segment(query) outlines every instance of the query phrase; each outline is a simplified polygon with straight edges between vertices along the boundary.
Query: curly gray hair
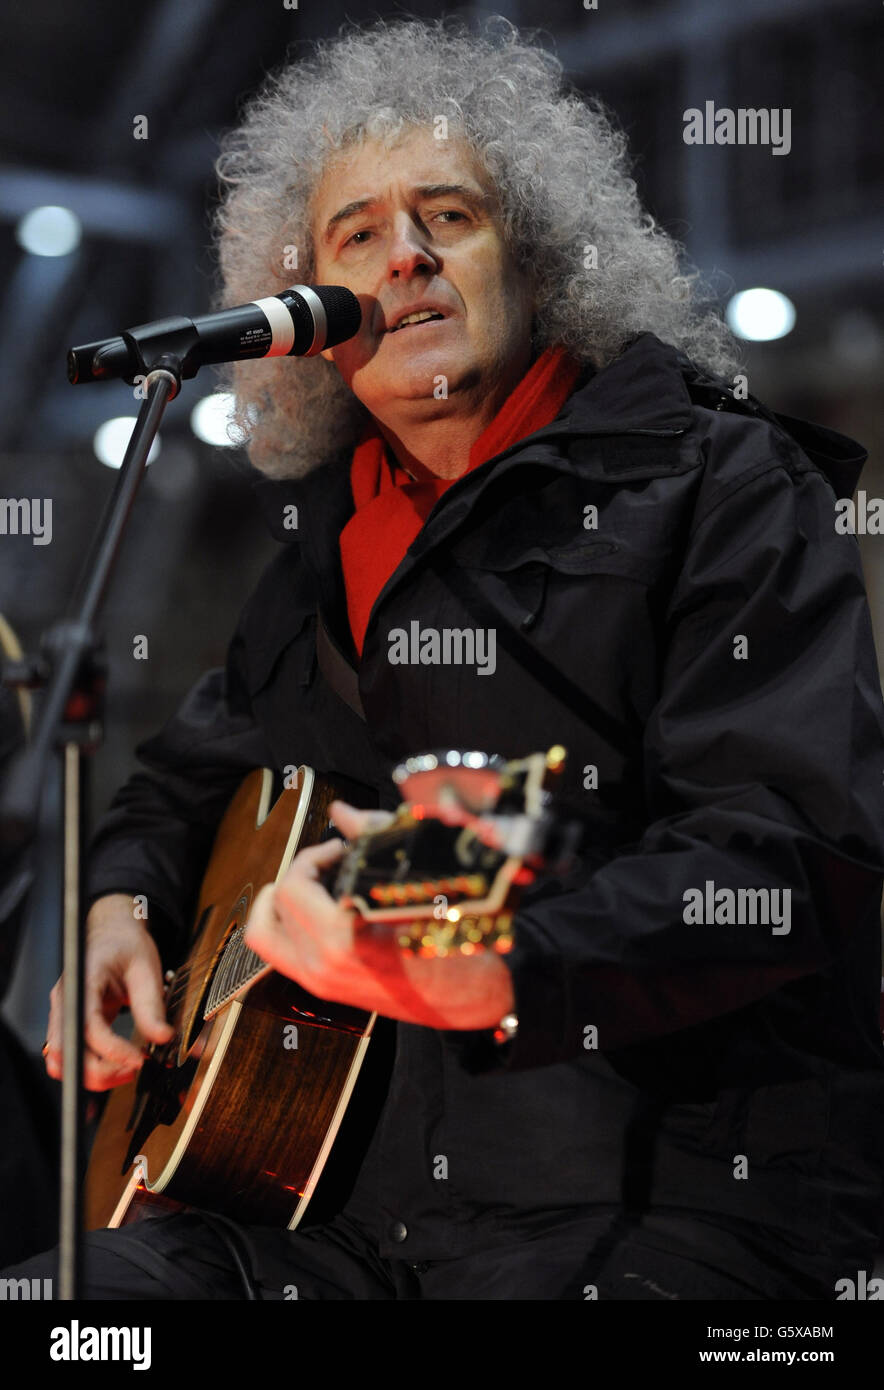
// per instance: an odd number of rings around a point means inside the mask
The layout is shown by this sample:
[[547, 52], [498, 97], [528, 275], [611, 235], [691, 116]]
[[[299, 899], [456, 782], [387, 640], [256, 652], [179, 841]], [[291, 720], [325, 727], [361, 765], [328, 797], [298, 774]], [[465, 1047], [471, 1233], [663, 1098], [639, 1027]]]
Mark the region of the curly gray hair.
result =
[[[600, 100], [568, 89], [557, 57], [524, 38], [503, 16], [493, 16], [478, 32], [459, 19], [378, 21], [368, 28], [346, 24], [336, 38], [319, 41], [310, 57], [290, 62], [269, 78], [247, 106], [240, 126], [223, 139], [216, 169], [223, 190], [214, 223], [222, 281], [217, 303], [236, 303], [274, 294], [296, 281], [309, 284], [313, 268], [310, 201], [330, 158], [365, 138], [389, 138], [446, 116], [450, 132], [464, 137], [483, 162], [499, 195], [503, 232], [520, 268], [532, 268], [537, 286], [533, 341], [537, 352], [557, 343], [598, 369], [613, 361], [634, 334], [648, 329], [713, 373], [731, 377], [740, 364], [737, 345], [695, 272], [680, 269], [680, 247], [642, 207], [630, 171], [626, 137]], [[225, 373], [236, 399], [235, 427], [246, 437], [252, 464], [272, 477], [298, 477], [354, 444], [367, 413], [328, 361], [283, 357], [236, 364]], [[588, 245], [597, 247], [598, 270], [584, 265]], [[285, 260], [297, 246], [297, 274]]]

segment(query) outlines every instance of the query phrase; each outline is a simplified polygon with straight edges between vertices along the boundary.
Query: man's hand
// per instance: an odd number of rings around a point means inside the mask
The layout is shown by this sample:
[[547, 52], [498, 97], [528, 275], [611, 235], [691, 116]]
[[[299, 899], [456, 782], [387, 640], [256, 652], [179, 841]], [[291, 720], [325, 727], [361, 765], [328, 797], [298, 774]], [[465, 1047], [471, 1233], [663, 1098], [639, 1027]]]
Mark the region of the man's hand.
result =
[[[511, 978], [503, 960], [491, 950], [471, 956], [421, 957], [400, 949], [390, 928], [368, 928], [354, 911], [342, 909], [319, 882], [320, 873], [341, 858], [345, 848], [339, 839], [301, 850], [278, 885], [268, 885], [257, 895], [245, 933], [245, 943], [279, 972], [294, 979], [315, 996], [407, 1022], [440, 1029], [480, 1029], [494, 1026], [515, 1006]], [[361, 812], [343, 802], [335, 800], [330, 809], [335, 823], [350, 840], [378, 824], [378, 812]]]
[[[133, 916], [133, 899], [123, 894], [110, 894], [96, 901], [87, 918], [84, 981], [84, 1086], [96, 1092], [128, 1082], [138, 1071], [144, 1058], [139, 1048], [112, 1031], [110, 1024], [124, 1005], [129, 1004], [138, 1030], [147, 1040], [162, 1044], [170, 1040], [174, 1031], [165, 1018], [162, 972], [158, 951], [143, 922]], [[62, 1073], [63, 976], [52, 989], [45, 1062], [48, 1075], [60, 1080]]]

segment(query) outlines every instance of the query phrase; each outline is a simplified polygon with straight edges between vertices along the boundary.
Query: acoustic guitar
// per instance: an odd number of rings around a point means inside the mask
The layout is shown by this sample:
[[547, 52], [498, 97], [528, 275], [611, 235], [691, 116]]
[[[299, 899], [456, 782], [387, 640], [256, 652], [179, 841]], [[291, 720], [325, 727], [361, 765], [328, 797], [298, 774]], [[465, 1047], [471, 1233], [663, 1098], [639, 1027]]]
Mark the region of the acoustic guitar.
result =
[[[204, 876], [186, 960], [167, 982], [166, 1011], [175, 1032], [171, 1043], [148, 1046], [139, 1076], [110, 1094], [96, 1134], [86, 1177], [84, 1220], [87, 1228], [122, 1225], [143, 1215], [143, 1206], [188, 1204], [259, 1224], [300, 1224], [347, 1112], [370, 1043], [377, 1016], [316, 998], [265, 964], [242, 940], [257, 890], [284, 875], [297, 850], [330, 834], [329, 806], [336, 793], [329, 781], [304, 765], [272, 805], [273, 774], [259, 769], [245, 778], [222, 820]], [[401, 949], [428, 955], [510, 949], [513, 908], [522, 887], [546, 867], [563, 868], [573, 854], [578, 831], [553, 812], [550, 786], [565, 761], [563, 748], [512, 761], [472, 751], [429, 753], [405, 761], [392, 774], [404, 800], [388, 825], [358, 838], [324, 880], [333, 896], [359, 913], [361, 930], [391, 932]]]

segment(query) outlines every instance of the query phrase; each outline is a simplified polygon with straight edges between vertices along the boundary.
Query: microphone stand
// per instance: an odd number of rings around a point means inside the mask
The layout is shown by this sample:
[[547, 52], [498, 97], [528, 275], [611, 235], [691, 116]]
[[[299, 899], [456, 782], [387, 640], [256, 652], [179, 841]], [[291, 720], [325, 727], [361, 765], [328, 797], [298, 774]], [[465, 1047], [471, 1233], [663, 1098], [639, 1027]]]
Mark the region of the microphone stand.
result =
[[181, 390], [181, 359], [173, 352], [160, 352], [153, 364], [141, 360], [145, 393], [116, 484], [83, 571], [70, 616], [53, 624], [42, 637], [39, 656], [6, 666], [4, 684], [43, 688], [38, 720], [30, 744], [16, 757], [0, 801], [0, 834], [6, 842], [17, 847], [35, 838], [45, 768], [51, 753], [61, 756], [64, 780], [64, 807], [62, 920], [64, 988], [63, 1065], [61, 1117], [58, 1298], [73, 1301], [79, 1296], [82, 1274], [82, 1232], [81, 1187], [84, 1171], [83, 1005], [84, 943], [82, 850], [86, 826], [88, 761], [101, 742], [105, 669], [100, 640], [95, 627], [149, 453], [166, 406]]

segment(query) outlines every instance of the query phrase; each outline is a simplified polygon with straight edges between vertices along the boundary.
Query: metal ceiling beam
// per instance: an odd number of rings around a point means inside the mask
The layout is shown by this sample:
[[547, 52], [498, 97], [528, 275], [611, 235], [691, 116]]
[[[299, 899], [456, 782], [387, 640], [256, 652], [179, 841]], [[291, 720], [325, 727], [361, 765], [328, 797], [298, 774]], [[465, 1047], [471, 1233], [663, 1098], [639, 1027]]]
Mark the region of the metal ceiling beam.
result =
[[[669, 8], [644, 15], [629, 12], [615, 22], [600, 22], [598, 11], [584, 11], [581, 26], [556, 37], [555, 51], [570, 77], [578, 81], [620, 71], [670, 56], [675, 50], [687, 53], [701, 39], [725, 45], [749, 31], [782, 26], [789, 21], [801, 21], [819, 13], [831, 18], [832, 10], [830, 0], [781, 0], [772, 8], [769, 0], [741, 0], [737, 3], [696, 3], [692, 0], [682, 0]], [[858, 0], [841, 0], [838, 18], [843, 21], [850, 14], [866, 14], [869, 8]]]
[[[177, 0], [166, 0], [144, 9], [131, 47], [115, 65], [113, 86], [109, 89], [104, 118], [98, 125], [95, 156], [98, 161], [119, 156], [121, 150], [132, 137], [132, 121], [135, 115], [142, 114], [155, 119], [155, 133], [149, 136], [162, 146], [173, 142], [178, 132], [171, 128], [169, 118], [177, 91], [190, 75], [196, 83], [200, 79], [194, 60], [196, 51], [205, 41], [205, 36], [221, 19], [222, 0], [189, 0], [186, 5]], [[167, 118], [163, 126], [159, 120], [161, 114]]]

